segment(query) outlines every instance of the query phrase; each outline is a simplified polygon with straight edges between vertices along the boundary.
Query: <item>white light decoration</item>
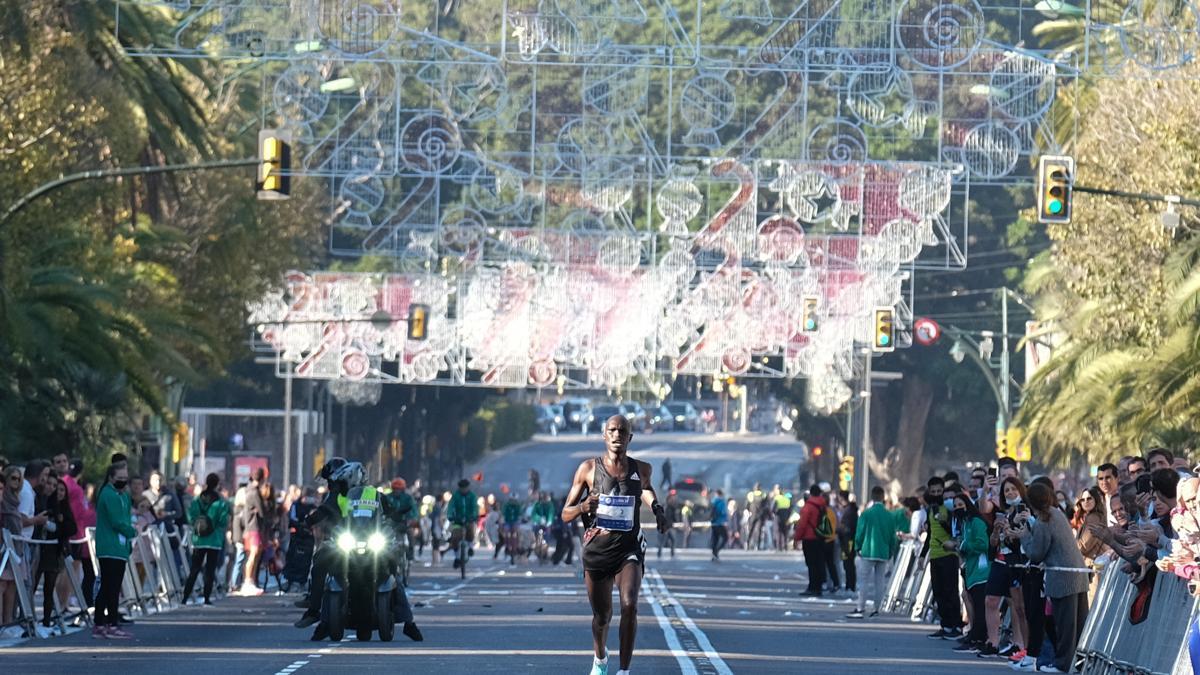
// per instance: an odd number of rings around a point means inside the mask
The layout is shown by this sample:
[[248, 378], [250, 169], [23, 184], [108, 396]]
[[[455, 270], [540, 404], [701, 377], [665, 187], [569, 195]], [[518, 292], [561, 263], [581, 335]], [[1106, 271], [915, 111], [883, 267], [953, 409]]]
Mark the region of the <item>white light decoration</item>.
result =
[[[295, 273], [251, 309], [257, 334], [300, 377], [345, 381], [613, 388], [630, 384], [657, 389], [670, 374], [814, 377], [813, 405], [825, 411], [845, 397], [835, 380], [853, 375], [852, 342], [870, 337], [869, 307], [896, 306], [900, 342], [910, 315], [902, 289], [921, 269], [965, 268], [971, 187], [1029, 181], [1031, 158], [1067, 144], [1047, 118], [1057, 88], [1089, 75], [1164, 74], [1196, 58], [1200, 21], [1195, 0], [1094, 3], [1081, 19], [1081, 47], [1059, 52], [1028, 47], [1024, 38], [1046, 17], [1044, 3], [965, 0], [722, 0], [713, 2], [513, 0], [490, 3], [355, 0], [115, 0], [117, 36], [132, 56], [225, 59], [262, 94], [256, 117], [291, 134], [294, 178], [328, 185], [328, 246], [333, 255], [394, 258], [393, 274]], [[175, 23], [152, 38], [126, 33], [145, 11]], [[408, 340], [409, 308], [427, 306], [427, 340]], [[818, 296], [819, 330], [802, 333], [800, 301]], [[380, 311], [396, 321], [377, 326]]]

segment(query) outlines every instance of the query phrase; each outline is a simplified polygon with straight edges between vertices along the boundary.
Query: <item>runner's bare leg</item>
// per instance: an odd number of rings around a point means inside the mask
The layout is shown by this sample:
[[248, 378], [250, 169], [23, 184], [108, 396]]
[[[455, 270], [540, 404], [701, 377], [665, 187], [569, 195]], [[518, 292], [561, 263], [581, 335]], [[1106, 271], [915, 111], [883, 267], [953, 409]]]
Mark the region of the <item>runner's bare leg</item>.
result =
[[[612, 600], [613, 578], [609, 577], [597, 580], [589, 570], [584, 572], [586, 590], [593, 613], [592, 628], [595, 658], [600, 659], [606, 658], [606, 641], [612, 613]], [[622, 618], [622, 645], [624, 644], [623, 632], [624, 618]], [[625, 648], [622, 646], [622, 655]]]
[[619, 635], [620, 641], [620, 670], [629, 670], [635, 644], [637, 629], [637, 608], [642, 577], [642, 566], [637, 560], [627, 560], [616, 576], [621, 605]]

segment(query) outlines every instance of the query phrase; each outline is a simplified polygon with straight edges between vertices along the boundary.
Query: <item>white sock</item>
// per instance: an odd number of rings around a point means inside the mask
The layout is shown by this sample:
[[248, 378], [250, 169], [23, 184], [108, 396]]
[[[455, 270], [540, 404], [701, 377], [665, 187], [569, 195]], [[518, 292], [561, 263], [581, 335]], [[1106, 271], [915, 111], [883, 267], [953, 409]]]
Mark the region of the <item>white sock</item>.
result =
[[594, 664], [598, 665], [602, 665], [607, 663], [608, 657], [607, 651], [606, 650], [605, 655], [602, 659], [594, 657]]
[[630, 675], [630, 671], [628, 670], [619, 670], [616, 675]]

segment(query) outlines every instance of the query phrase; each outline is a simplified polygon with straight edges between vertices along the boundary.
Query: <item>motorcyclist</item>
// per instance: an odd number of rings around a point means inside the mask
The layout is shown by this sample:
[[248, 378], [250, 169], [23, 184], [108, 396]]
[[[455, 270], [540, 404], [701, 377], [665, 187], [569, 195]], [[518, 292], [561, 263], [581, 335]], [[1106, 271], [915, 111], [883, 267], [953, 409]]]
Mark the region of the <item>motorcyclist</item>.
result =
[[[305, 515], [304, 524], [313, 532], [315, 544], [307, 596], [296, 604], [307, 609], [294, 626], [300, 629], [318, 623], [325, 578], [327, 574], [329, 558], [327, 549], [332, 546], [331, 538], [334, 526], [340, 519], [340, 511], [337, 506], [338, 496], [343, 497], [348, 490], [348, 486], [334, 484], [331, 477], [348, 462], [343, 457], [334, 457], [325, 463], [315, 478], [326, 481], [328, 489], [321, 504]], [[312, 640], [324, 640], [327, 635], [322, 635], [322, 630], [319, 626], [314, 632]]]
[[[314, 561], [310, 592], [310, 612], [317, 611], [319, 616], [328, 570], [337, 550], [329, 541], [335, 528], [348, 517], [351, 509], [359, 500], [379, 502], [383, 517], [395, 522], [398, 518], [389, 500], [377, 500], [374, 487], [364, 487], [366, 483], [365, 469], [359, 462], [344, 462], [328, 471], [329, 497], [309, 517], [310, 526], [319, 527], [326, 540], [314, 556]], [[403, 633], [414, 641], [422, 641], [423, 637], [414, 620], [407, 594], [398, 588], [395, 596], [396, 620], [404, 622]], [[316, 641], [328, 638], [328, 632], [323, 621], [318, 625], [310, 639]], [[318, 567], [322, 573], [317, 575]]]
[[465, 535], [469, 543], [468, 556], [474, 556], [473, 545], [475, 538], [475, 530], [479, 515], [478, 498], [470, 489], [470, 481], [464, 478], [458, 482], [458, 491], [451, 497], [447, 511], [447, 518], [451, 525], [450, 548], [455, 551], [455, 561], [453, 567], [457, 570], [463, 563], [458, 556], [458, 544]]

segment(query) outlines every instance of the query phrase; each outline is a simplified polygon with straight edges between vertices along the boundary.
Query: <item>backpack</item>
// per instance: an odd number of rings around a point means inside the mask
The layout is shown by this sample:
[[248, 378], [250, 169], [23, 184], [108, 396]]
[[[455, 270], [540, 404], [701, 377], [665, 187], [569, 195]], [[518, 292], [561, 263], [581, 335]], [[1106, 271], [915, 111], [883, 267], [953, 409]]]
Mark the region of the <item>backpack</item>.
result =
[[210, 535], [215, 531], [215, 526], [212, 519], [208, 516], [207, 512], [213, 502], [210, 501], [206, 503], [203, 497], [201, 499], [201, 511], [197, 516], [193, 522], [193, 530], [196, 535], [200, 537], [205, 537]]
[[819, 521], [816, 528], [816, 534], [823, 539], [829, 541], [833, 541], [836, 537], [836, 517], [831, 507], [826, 506], [823, 510]]

